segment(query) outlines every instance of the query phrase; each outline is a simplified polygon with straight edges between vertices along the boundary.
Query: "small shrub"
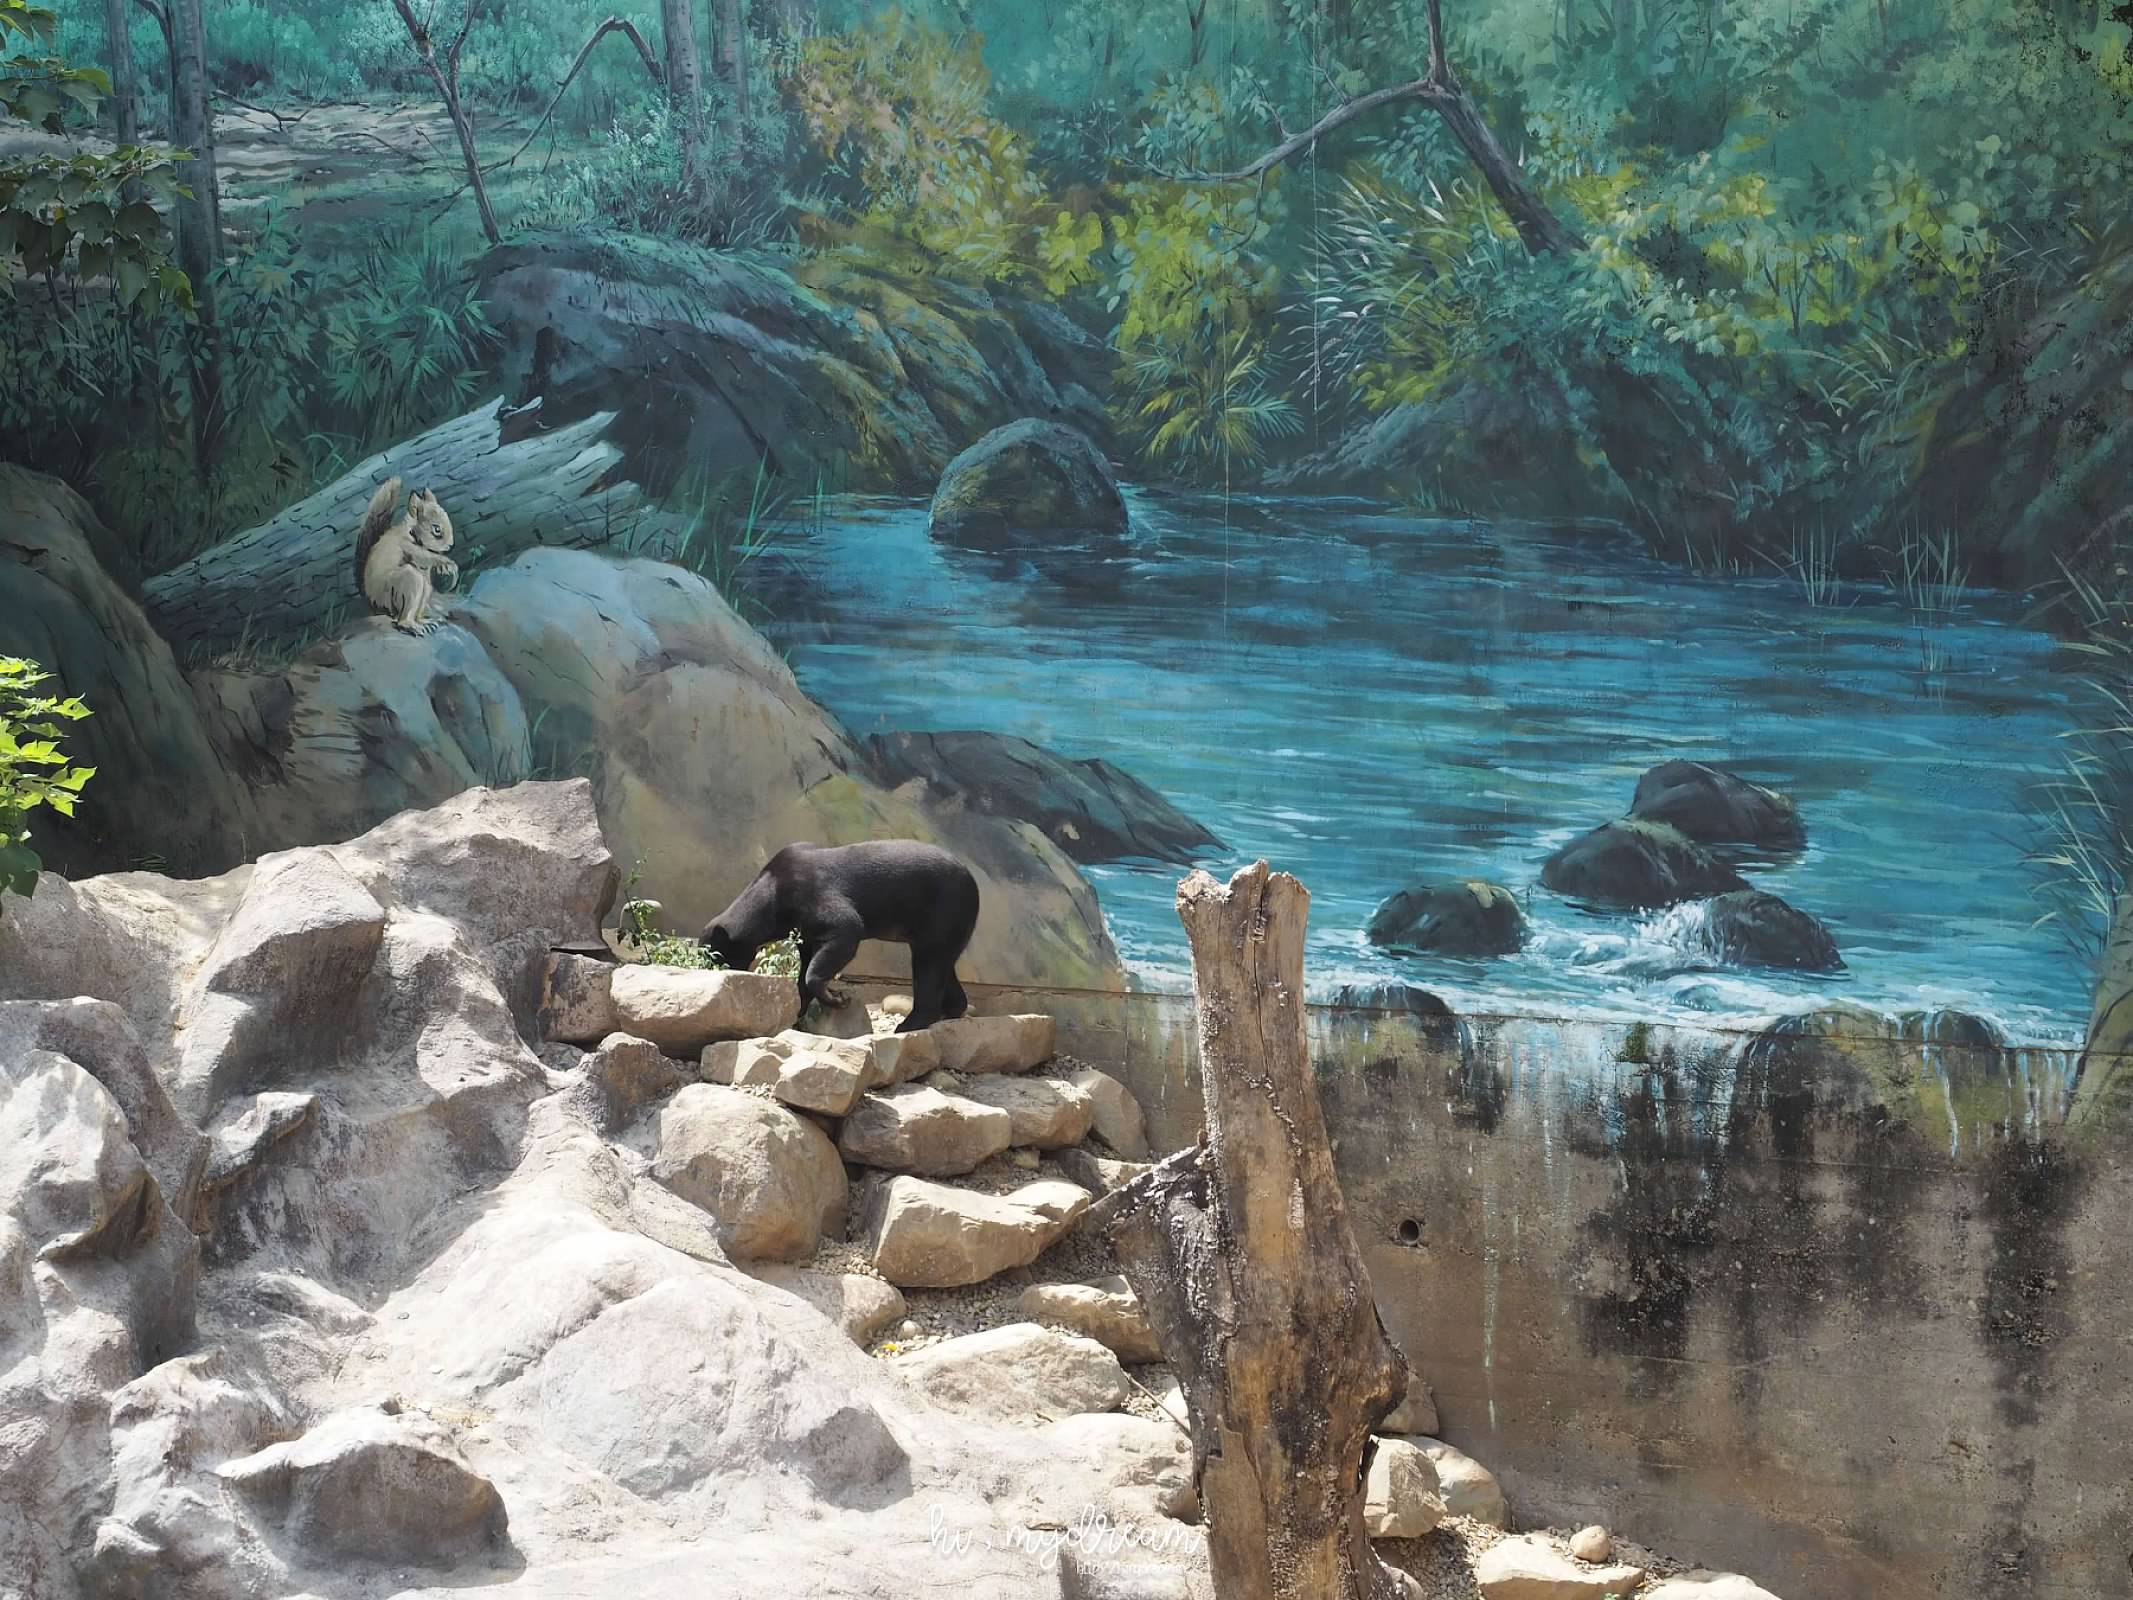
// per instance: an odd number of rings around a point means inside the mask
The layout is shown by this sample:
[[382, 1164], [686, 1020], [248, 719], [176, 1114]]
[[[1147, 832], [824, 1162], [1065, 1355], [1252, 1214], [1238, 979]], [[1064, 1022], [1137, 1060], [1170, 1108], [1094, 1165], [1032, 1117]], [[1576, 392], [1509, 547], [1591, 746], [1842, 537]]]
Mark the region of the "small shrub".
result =
[[[723, 955], [694, 938], [665, 932], [657, 924], [657, 903], [632, 896], [624, 901], [620, 913], [620, 925], [624, 938], [636, 947], [642, 963], [693, 970], [727, 970], [729, 965]], [[758, 974], [797, 979], [799, 972], [797, 935], [790, 935], [759, 950], [751, 970]], [[624, 888], [633, 889], [638, 879], [634, 872]]]
[[27, 896], [33, 891], [43, 862], [29, 846], [28, 814], [43, 805], [63, 816], [72, 816], [82, 788], [97, 769], [72, 765], [59, 747], [61, 721], [77, 721], [92, 714], [78, 698], [57, 698], [32, 692], [51, 678], [29, 660], [0, 656], [0, 888]]

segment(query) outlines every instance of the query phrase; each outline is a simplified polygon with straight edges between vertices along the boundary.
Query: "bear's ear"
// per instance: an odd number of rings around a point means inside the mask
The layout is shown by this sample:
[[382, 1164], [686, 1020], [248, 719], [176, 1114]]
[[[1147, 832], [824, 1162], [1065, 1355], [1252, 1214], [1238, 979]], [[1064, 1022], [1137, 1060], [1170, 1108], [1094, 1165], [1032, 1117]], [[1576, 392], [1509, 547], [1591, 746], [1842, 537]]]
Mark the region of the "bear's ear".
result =
[[433, 491], [427, 488], [416, 490], [412, 497], [413, 501], [429, 504], [435, 504], [435, 497]]

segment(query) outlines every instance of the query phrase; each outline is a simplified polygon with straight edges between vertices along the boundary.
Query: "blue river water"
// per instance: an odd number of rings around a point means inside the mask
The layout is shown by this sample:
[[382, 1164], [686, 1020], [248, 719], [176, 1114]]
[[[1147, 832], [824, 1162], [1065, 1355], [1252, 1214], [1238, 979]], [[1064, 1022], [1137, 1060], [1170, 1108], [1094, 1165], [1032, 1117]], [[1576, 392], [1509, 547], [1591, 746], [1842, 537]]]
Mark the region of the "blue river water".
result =
[[[2054, 926], [2039, 926], [2029, 800], [2070, 725], [2069, 684], [2047, 635], [2022, 625], [2018, 600], [1974, 592], [1934, 620], [1882, 587], [1860, 586], [1818, 605], [1792, 575], [1697, 577], [1654, 561], [1628, 539], [1437, 519], [1350, 502], [1133, 496], [1136, 539], [1123, 555], [1052, 547], [1037, 561], [943, 549], [928, 538], [923, 505], [849, 501], [782, 542], [756, 582], [801, 685], [854, 733], [970, 728], [1018, 734], [1070, 757], [1103, 756], [1151, 785], [1225, 841], [1200, 864], [1220, 873], [1263, 855], [1312, 892], [1308, 985], [1315, 998], [1346, 982], [1404, 978], [1476, 1014], [1739, 1024], [1825, 996], [1893, 1009], [1952, 1004], [1993, 1017], [2021, 1044], [2078, 1039], [2092, 975]], [[1809, 829], [1805, 853], [1746, 868], [1751, 880], [1826, 921], [1848, 966], [1829, 978], [1727, 970], [1700, 955], [1695, 908], [1646, 917], [1586, 914], [1538, 887], [1551, 848], [1626, 809], [1639, 773], [1673, 756], [1713, 761], [1793, 795]], [[1376, 904], [1405, 883], [1444, 877], [1486, 877], [1519, 894], [1533, 933], [1522, 954], [1488, 962], [1402, 957], [1370, 947], [1361, 932]], [[1178, 868], [1118, 863], [1087, 868], [1122, 956], [1150, 988], [1189, 993], [1190, 963], [1172, 904]]]

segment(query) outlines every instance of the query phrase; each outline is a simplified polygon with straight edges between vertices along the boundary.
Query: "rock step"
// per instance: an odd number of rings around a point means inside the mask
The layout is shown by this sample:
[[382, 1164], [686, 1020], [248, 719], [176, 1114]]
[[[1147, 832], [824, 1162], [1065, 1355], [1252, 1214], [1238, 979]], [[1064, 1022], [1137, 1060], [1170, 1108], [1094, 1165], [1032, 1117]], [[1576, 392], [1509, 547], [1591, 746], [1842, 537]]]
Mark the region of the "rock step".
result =
[[1638, 1590], [1646, 1575], [1642, 1568], [1626, 1565], [1600, 1565], [1581, 1562], [1561, 1551], [1544, 1535], [1525, 1535], [1505, 1539], [1483, 1551], [1474, 1568], [1476, 1584], [1484, 1600], [1609, 1600], [1609, 1596], [1627, 1596]]
[[863, 1095], [843, 1122], [838, 1135], [838, 1151], [849, 1164], [935, 1178], [966, 1174], [1014, 1144], [1014, 1119], [1007, 1110], [942, 1090], [929, 1079]]
[[1037, 1180], [1003, 1195], [978, 1193], [909, 1175], [873, 1175], [856, 1187], [857, 1236], [877, 1273], [901, 1289], [963, 1287], [980, 1283], [1010, 1268], [1029, 1265], [1072, 1226], [1092, 1200], [1086, 1190], [1062, 1180]]
[[895, 1367], [936, 1405], [995, 1422], [1043, 1423], [1079, 1413], [1111, 1411], [1126, 1401], [1131, 1387], [1114, 1352], [1094, 1340], [1025, 1322], [964, 1335], [894, 1358]]
[[1427, 1456], [1436, 1470], [1440, 1494], [1448, 1515], [1464, 1518], [1501, 1529], [1510, 1527], [1508, 1504], [1496, 1476], [1483, 1465], [1452, 1446], [1430, 1437], [1412, 1437], [1407, 1441]]
[[1419, 1538], [1433, 1531], [1448, 1513], [1440, 1494], [1436, 1468], [1427, 1455], [1413, 1443], [1397, 1439], [1379, 1439], [1372, 1453], [1366, 1484], [1364, 1514], [1366, 1530], [1372, 1538]]
[[1045, 1283], [1032, 1285], [1019, 1297], [1018, 1310], [1032, 1322], [1055, 1324], [1107, 1346], [1121, 1361], [1135, 1365], [1163, 1360], [1162, 1348], [1129, 1282], [1122, 1276], [1115, 1275], [1083, 1283]]

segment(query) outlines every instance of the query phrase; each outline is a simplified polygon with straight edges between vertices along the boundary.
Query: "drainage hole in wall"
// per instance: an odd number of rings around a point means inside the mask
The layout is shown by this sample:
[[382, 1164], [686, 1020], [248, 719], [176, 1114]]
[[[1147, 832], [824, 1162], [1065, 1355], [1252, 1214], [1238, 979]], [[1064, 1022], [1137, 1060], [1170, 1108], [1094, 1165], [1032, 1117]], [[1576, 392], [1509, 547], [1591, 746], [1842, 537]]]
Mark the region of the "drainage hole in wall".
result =
[[1402, 1245], [1419, 1246], [1423, 1238], [1423, 1226], [1419, 1219], [1409, 1218], [1401, 1221], [1396, 1228], [1396, 1236]]

